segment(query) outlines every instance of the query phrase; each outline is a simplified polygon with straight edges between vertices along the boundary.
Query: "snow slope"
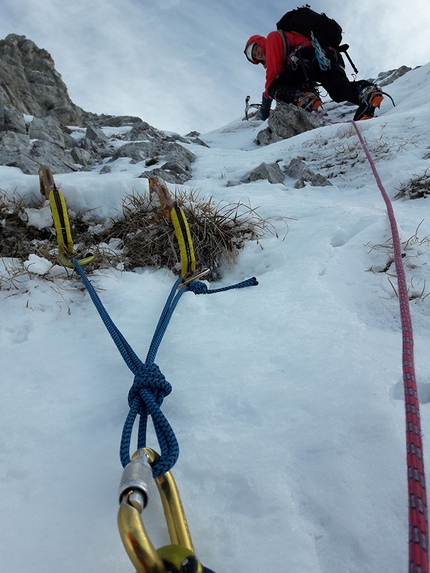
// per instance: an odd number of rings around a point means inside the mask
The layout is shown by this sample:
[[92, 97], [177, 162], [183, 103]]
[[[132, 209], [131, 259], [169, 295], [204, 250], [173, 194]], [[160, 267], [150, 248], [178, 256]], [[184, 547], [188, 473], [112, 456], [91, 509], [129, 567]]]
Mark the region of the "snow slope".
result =
[[[263, 217], [270, 218], [280, 233], [246, 245], [237, 262], [213, 288], [256, 276], [259, 286], [205, 297], [186, 293], [179, 302], [155, 361], [174, 388], [161, 408], [175, 431], [182, 452], [173, 472], [179, 487], [198, 557], [215, 572], [404, 573], [408, 570], [408, 530], [404, 408], [402, 382], [400, 322], [395, 277], [382, 271], [390, 257], [390, 229], [383, 200], [351, 124], [332, 124], [261, 149], [253, 144], [255, 134], [265, 125], [239, 120], [201, 137], [210, 147], [189, 145], [197, 157], [188, 186], [227, 202], [248, 201]], [[0, 344], [2, 360], [0, 432], [0, 571], [7, 573], [124, 573], [134, 570], [122, 546], [116, 526], [117, 490], [122, 472], [118, 452], [122, 427], [128, 411], [127, 394], [133, 380], [80, 281], [49, 270], [45, 262], [34, 258], [27, 263], [29, 272], [20, 272], [16, 261], [2, 260]], [[388, 87], [397, 107], [385, 99], [376, 119], [359, 125], [393, 205], [402, 241], [408, 241], [404, 261], [410, 293], [425, 456], [430, 454], [430, 365], [428, 354], [430, 336], [429, 249], [430, 222], [428, 199], [393, 200], [400, 185], [429, 168], [430, 64], [409, 73]], [[161, 311], [175, 279], [169, 271], [122, 272], [113, 268], [90, 277], [112, 319], [143, 361]], [[143, 191], [148, 181], [136, 178], [143, 168], [120, 160], [108, 176], [96, 172], [59, 175], [55, 178], [72, 210], [94, 209], [101, 221], [120, 213], [122, 197], [134, 190]], [[238, 181], [262, 162], [288, 164], [293, 157], [303, 157], [311, 169], [331, 177], [332, 186], [295, 189], [293, 179], [273, 186], [266, 181], [228, 186], [227, 181]], [[10, 195], [20, 194], [29, 204], [38, 193], [38, 179], [13, 168], [0, 167], [0, 188]], [[144, 515], [156, 545], [168, 542], [156, 493]], [[345, 110], [352, 117], [352, 108], [327, 104], [328, 117], [335, 122]], [[151, 433], [147, 445], [158, 448]], [[288, 234], [284, 224], [278, 216], [288, 217]]]

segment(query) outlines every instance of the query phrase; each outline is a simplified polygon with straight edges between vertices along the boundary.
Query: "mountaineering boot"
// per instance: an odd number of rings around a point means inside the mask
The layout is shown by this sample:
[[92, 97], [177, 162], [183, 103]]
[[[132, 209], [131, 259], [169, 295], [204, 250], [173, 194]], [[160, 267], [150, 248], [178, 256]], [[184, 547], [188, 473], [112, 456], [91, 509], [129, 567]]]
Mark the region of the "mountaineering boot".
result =
[[318, 95], [314, 93], [309, 91], [304, 93], [298, 91], [296, 95], [297, 95], [297, 106], [305, 109], [308, 111], [317, 111], [321, 106], [322, 108], [322, 103]]
[[369, 119], [374, 117], [375, 108], [379, 108], [384, 98], [383, 93], [377, 85], [373, 84], [370, 84], [363, 89], [360, 89], [360, 98], [362, 102], [357, 109], [354, 116], [354, 121], [364, 120]]

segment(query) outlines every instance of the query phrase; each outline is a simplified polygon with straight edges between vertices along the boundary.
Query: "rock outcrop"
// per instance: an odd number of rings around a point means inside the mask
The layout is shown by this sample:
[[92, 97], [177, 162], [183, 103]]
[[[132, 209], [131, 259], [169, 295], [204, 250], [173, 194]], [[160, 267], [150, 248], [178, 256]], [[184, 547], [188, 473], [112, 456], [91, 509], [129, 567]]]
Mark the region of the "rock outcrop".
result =
[[151, 126], [137, 117], [99, 115], [85, 111], [73, 103], [49, 53], [24, 36], [12, 34], [0, 41], [0, 165], [19, 167], [25, 174], [37, 174], [40, 165], [49, 164], [54, 173], [91, 170], [100, 165], [100, 174], [110, 172], [112, 162], [127, 157], [131, 163], [142, 163], [142, 177], [148, 177], [150, 173], [156, 173], [168, 182], [182, 184], [191, 177], [191, 166], [195, 156], [182, 143], [198, 140], [195, 133], [189, 139], [174, 135], [167, 135]]
[[0, 41], [0, 93], [2, 97], [4, 106], [12, 107], [20, 113], [40, 117], [53, 116], [61, 125], [82, 125], [87, 118], [85, 112], [71, 101], [66, 86], [62, 80], [61, 75], [56, 71], [54, 61], [46, 50], [38, 48], [33, 41], [29, 40], [24, 36], [10, 34], [5, 39]]
[[271, 111], [268, 121], [268, 127], [258, 133], [255, 143], [259, 145], [268, 145], [275, 142], [293, 137], [299, 134], [316, 128], [325, 124], [319, 117], [304, 110], [292, 104], [285, 104], [281, 102], [277, 102], [275, 109]]
[[294, 186], [296, 188], [303, 188], [307, 184], [314, 186], [330, 186], [332, 185], [328, 178], [321, 174], [313, 172], [306, 164], [303, 159], [298, 157], [291, 160], [289, 164], [285, 168], [286, 175], [291, 178], [296, 180]]
[[283, 183], [285, 176], [282, 171], [278, 163], [266, 164], [268, 163], [263, 162], [250, 173], [247, 177], [242, 180], [243, 183], [247, 183], [254, 182], [260, 180], [268, 180], [268, 182], [272, 184]]

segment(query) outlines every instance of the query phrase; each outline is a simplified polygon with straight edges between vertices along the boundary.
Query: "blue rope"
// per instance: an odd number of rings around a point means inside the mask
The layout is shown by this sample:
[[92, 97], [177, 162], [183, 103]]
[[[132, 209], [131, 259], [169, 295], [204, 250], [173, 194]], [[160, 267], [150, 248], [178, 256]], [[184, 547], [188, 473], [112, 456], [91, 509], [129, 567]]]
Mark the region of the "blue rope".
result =
[[195, 281], [191, 282], [188, 286], [188, 290], [192, 291], [195, 295], [202, 294], [211, 294], [228, 291], [228, 290], [235, 289], [245, 288], [251, 286], [258, 286], [257, 278], [253, 277], [251, 278], [236, 284], [211, 290], [207, 288], [206, 284], [199, 281]]
[[313, 48], [314, 46], [315, 53], [319, 66], [322, 71], [326, 71], [331, 68], [331, 61], [326, 57], [326, 53], [320, 44], [318, 40], [314, 37], [312, 37], [311, 41]]
[[171, 291], [163, 309], [148, 351], [145, 363], [140, 360], [113, 322], [102, 303], [94, 288], [77, 260], [71, 259], [85, 286], [101, 318], [125, 362], [134, 375], [134, 380], [128, 396], [129, 411], [122, 432], [120, 448], [120, 459], [124, 468], [130, 461], [130, 447], [132, 432], [137, 416], [139, 416], [138, 437], [138, 449], [146, 447], [146, 437], [148, 416], [151, 416], [154, 428], [161, 452], [160, 458], [152, 468], [154, 478], [163, 475], [173, 467], [179, 456], [179, 446], [173, 430], [160, 408], [165, 397], [171, 393], [172, 387], [161, 372], [155, 361], [155, 357], [174, 311], [182, 295], [189, 290], [197, 294], [209, 294], [258, 285], [255, 277], [232, 286], [211, 290], [203, 283], [195, 281], [179, 289], [182, 279], [177, 280]]

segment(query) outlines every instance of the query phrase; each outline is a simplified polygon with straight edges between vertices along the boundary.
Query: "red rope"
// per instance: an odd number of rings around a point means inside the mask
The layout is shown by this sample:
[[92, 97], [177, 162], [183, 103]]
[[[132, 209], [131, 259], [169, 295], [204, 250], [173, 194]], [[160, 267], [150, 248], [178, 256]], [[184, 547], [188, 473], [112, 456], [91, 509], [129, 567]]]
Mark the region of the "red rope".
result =
[[428, 519], [425, 476], [418, 395], [415, 375], [413, 345], [414, 345], [408, 293], [398, 230], [391, 202], [385, 190], [363, 137], [355, 122], [348, 121], [353, 125], [373, 172], [375, 178], [386, 205], [393, 239], [394, 257], [397, 279], [403, 341], [402, 358], [406, 416], [406, 437], [409, 503], [409, 573], [429, 573], [428, 538]]

